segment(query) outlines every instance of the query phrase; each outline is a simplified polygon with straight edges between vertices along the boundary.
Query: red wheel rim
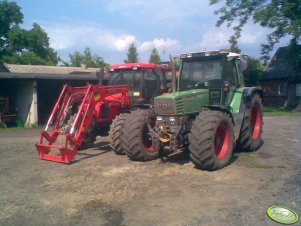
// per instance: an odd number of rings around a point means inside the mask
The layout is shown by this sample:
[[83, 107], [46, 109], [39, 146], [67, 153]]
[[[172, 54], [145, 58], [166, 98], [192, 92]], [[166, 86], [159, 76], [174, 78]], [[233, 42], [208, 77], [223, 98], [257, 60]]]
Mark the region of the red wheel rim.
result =
[[150, 138], [149, 131], [147, 127], [147, 125], [145, 125], [142, 132], [142, 142], [144, 146], [145, 146], [147, 150], [151, 152], [156, 151], [156, 147], [152, 145], [152, 140]]
[[253, 106], [251, 113], [251, 136], [253, 140], [257, 140], [259, 136], [261, 127], [261, 117], [260, 108], [257, 106]]
[[214, 139], [214, 147], [215, 153], [218, 159], [221, 159], [225, 157], [228, 151], [230, 142], [230, 137], [229, 130], [227, 126], [223, 124], [222, 124], [220, 125], [219, 125], [216, 131]]

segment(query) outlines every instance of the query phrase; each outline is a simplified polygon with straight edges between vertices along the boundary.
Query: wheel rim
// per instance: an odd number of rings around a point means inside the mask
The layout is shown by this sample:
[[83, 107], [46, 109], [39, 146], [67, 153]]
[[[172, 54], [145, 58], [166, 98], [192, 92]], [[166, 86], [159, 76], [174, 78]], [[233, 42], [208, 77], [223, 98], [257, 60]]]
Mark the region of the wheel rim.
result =
[[219, 125], [216, 131], [214, 139], [214, 147], [215, 153], [218, 159], [221, 159], [225, 157], [228, 151], [230, 141], [230, 137], [229, 130], [227, 126], [223, 124], [222, 124], [220, 125]]
[[261, 127], [261, 117], [260, 108], [257, 106], [253, 106], [251, 113], [251, 135], [253, 140], [257, 140], [259, 136]]
[[145, 147], [148, 151], [152, 152], [156, 151], [156, 147], [152, 145], [152, 140], [150, 138], [149, 131], [147, 126], [146, 124], [143, 128], [142, 135], [142, 142]]

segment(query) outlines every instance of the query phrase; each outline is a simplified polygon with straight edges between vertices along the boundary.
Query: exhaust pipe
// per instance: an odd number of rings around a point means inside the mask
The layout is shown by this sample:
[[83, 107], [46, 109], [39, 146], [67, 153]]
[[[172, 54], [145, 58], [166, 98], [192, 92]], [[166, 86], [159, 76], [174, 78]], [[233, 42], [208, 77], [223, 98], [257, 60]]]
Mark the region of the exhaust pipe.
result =
[[176, 73], [176, 62], [175, 58], [170, 55], [169, 57], [170, 57], [172, 72], [172, 93], [175, 93], [176, 91], [177, 84]]

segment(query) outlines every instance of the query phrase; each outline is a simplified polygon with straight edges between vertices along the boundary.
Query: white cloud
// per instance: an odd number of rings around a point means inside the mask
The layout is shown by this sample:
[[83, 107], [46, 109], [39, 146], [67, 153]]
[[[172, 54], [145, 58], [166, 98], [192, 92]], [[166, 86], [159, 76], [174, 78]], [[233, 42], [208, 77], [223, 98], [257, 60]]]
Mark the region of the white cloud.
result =
[[199, 46], [200, 46], [201, 50], [207, 50], [223, 48], [229, 46], [228, 40], [230, 36], [230, 35], [229, 31], [228, 33], [224, 31], [219, 31], [215, 29], [205, 33]]
[[174, 46], [178, 44], [178, 41], [174, 39], [166, 38], [168, 39], [158, 38], [153, 39], [155, 40], [150, 41], [146, 41], [139, 45], [138, 50], [143, 51], [150, 50], [154, 48], [161, 49], [166, 49]]
[[[228, 39], [235, 33], [232, 29], [224, 28], [218, 28], [214, 27], [210, 29], [208, 28], [204, 29], [207, 31], [204, 34], [200, 43], [198, 46], [202, 50], [208, 49], [212, 49], [229, 48], [230, 46]], [[238, 40], [238, 44], [241, 48], [248, 45], [252, 45], [256, 48], [259, 48], [259, 43], [263, 41], [265, 37], [265, 32], [260, 26], [256, 25], [250, 23], [245, 26], [242, 31], [241, 36]]]
[[135, 42], [135, 37], [132, 35], [123, 35], [125, 36], [121, 36], [114, 39], [116, 40], [113, 41], [115, 46], [118, 50], [122, 51], [127, 49], [131, 43]]
[[251, 24], [247, 24], [249, 25], [245, 26], [243, 32], [242, 30], [242, 35], [239, 41], [242, 44], [257, 44], [259, 41], [264, 39], [266, 33], [264, 31], [266, 30], [262, 29], [259, 25]]
[[127, 49], [130, 43], [135, 42], [136, 39], [134, 35], [131, 34], [114, 32], [106, 28], [101, 25], [88, 23], [78, 23], [58, 23], [45, 25], [43, 26], [47, 32], [50, 38], [50, 43], [51, 47], [57, 50], [62, 50], [72, 48], [77, 48], [92, 47], [104, 49], [109, 50], [119, 51], [123, 51]]
[[179, 49], [179, 40], [168, 38], [158, 38], [148, 41], [142, 40], [146, 37], [141, 37], [141, 40], [137, 40], [134, 34], [126, 32], [110, 30], [102, 25], [89, 22], [73, 22], [65, 21], [63, 22], [52, 23], [40, 22], [40, 23], [46, 31], [50, 39], [50, 46], [63, 56], [62, 58], [66, 60], [69, 53], [71, 53], [76, 50], [81, 51], [86, 47], [91, 47], [92, 52], [103, 57], [110, 62], [117, 63], [123, 61], [122, 58], [126, 56], [127, 49], [131, 43], [135, 43], [142, 61], [148, 60], [151, 48], [157, 48], [163, 55], [173, 53], [175, 49]]

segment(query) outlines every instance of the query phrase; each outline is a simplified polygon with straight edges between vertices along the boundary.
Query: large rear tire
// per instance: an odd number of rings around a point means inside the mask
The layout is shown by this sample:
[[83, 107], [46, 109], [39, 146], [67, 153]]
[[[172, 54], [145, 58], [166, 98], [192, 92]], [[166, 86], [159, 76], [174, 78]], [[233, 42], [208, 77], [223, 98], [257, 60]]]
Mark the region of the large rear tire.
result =
[[227, 113], [219, 111], [205, 110], [198, 115], [193, 123], [190, 135], [189, 136], [189, 143], [190, 157], [196, 167], [201, 169], [211, 171], [220, 169], [226, 166], [230, 163], [232, 156], [234, 144], [234, 129], [233, 123], [230, 117]]
[[147, 125], [147, 118], [148, 118], [155, 123], [155, 116], [153, 111], [149, 109], [142, 110], [138, 110], [134, 111], [129, 114], [122, 130], [121, 140], [122, 140], [121, 144], [122, 148], [127, 155], [131, 160], [138, 161], [147, 161], [155, 159], [159, 157], [159, 148], [153, 146]]
[[244, 117], [239, 138], [236, 144], [236, 150], [239, 151], [254, 151], [258, 149], [261, 145], [262, 139], [263, 115], [262, 110], [262, 103], [260, 95], [256, 93], [256, 94], [252, 96], [251, 102], [250, 106], [246, 108]]
[[110, 127], [109, 135], [110, 141], [110, 145], [112, 149], [116, 154], [120, 155], [124, 155], [125, 153], [122, 148], [121, 145], [121, 137], [122, 129], [124, 126], [125, 121], [128, 115], [126, 112], [125, 114], [121, 114], [116, 117], [113, 121]]

